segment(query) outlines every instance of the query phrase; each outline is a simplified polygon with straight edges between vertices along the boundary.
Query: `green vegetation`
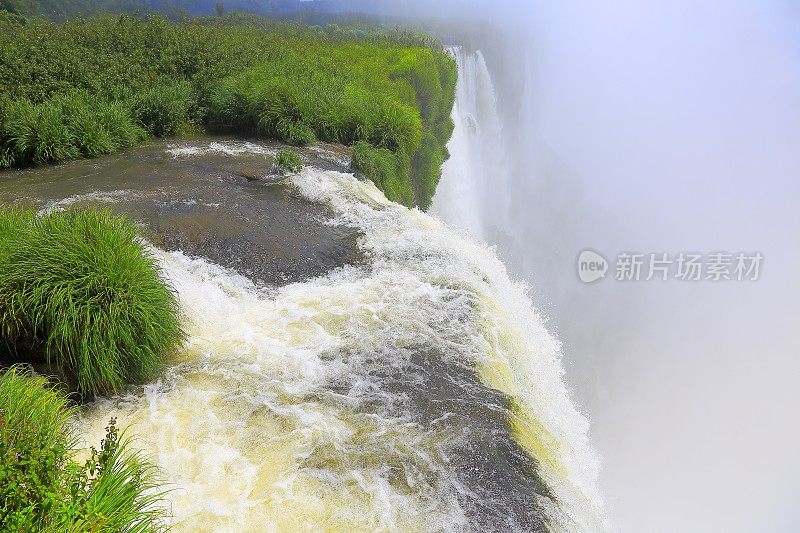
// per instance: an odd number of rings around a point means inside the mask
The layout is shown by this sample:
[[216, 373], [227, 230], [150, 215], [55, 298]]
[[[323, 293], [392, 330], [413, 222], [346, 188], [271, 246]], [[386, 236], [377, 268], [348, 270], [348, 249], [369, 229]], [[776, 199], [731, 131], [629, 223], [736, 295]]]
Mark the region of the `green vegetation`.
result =
[[450, 118], [456, 76], [455, 65], [449, 57], [426, 48], [409, 48], [386, 44], [341, 42], [333, 46], [327, 41], [316, 43], [312, 41], [285, 47], [268, 60], [225, 78], [210, 90], [208, 123], [218, 129], [255, 133], [277, 138], [292, 144], [305, 145], [317, 139], [345, 144], [368, 143], [384, 160], [388, 157], [382, 150], [392, 152], [392, 177], [374, 174], [372, 165], [359, 168], [394, 201], [428, 208], [439, 179], [441, 162], [446, 158], [445, 145], [453, 130]]
[[47, 363], [49, 371], [57, 373], [81, 394], [94, 394], [118, 390], [127, 383], [152, 379], [160, 369], [164, 355], [177, 348], [182, 339], [175, 296], [162, 280], [154, 259], [136, 237], [134, 224], [124, 218], [112, 216], [109, 212], [83, 211], [56, 212], [38, 218], [28, 211], [0, 211], [0, 355], [11, 362]]
[[258, 17], [234, 14], [192, 19], [176, 24], [156, 15], [143, 20], [127, 16], [72, 20], [62, 24], [0, 15], [0, 168], [54, 162], [81, 157], [90, 157], [122, 149], [149, 136], [175, 135], [190, 126], [206, 126], [214, 130], [276, 138], [298, 146], [320, 140], [351, 145], [359, 141], [393, 152], [396, 161], [392, 180], [363, 170], [393, 200], [427, 209], [439, 178], [441, 162], [448, 156], [445, 147], [453, 128], [450, 118], [456, 79], [456, 64], [431, 37], [397, 29], [331, 26], [323, 27], [274, 22]]
[[[309, 18], [320, 19], [319, 15], [314, 16], [316, 4], [302, 0], [227, 0], [223, 3], [212, 0], [0, 0], [0, 10], [5, 9], [13, 13], [24, 16], [41, 16], [54, 20], [63, 20], [100, 13], [135, 14], [159, 12], [177, 21], [190, 15], [214, 15], [221, 16], [230, 11], [240, 11], [252, 13], [285, 15], [289, 12], [293, 12], [304, 19]], [[321, 13], [326, 13], [326, 5], [322, 3]], [[328, 15], [325, 20], [332, 18]]]
[[353, 145], [352, 164], [353, 169], [361, 172], [371, 180], [379, 189], [383, 190], [388, 198], [397, 199], [402, 203], [408, 204], [413, 195], [409, 182], [403, 178], [408, 174], [408, 163], [400, 154], [396, 154], [387, 148], [377, 148], [364, 141], [358, 141]]
[[68, 387], [85, 395], [113, 391], [128, 383], [152, 378], [161, 367], [163, 356], [182, 341], [175, 296], [160, 278], [155, 262], [135, 236], [133, 223], [105, 212], [75, 211], [48, 214], [38, 218], [32, 211], [4, 210], [0, 212], [0, 369], [0, 411], [0, 523], [3, 531], [81, 532], [86, 531], [152, 531], [162, 529], [160, 498], [152, 466], [129, 450], [128, 442], [121, 437], [112, 419], [99, 450], [93, 448], [85, 462], [76, 461], [76, 440], [69, 421], [75, 410], [68, 402], [66, 391], [54, 387], [48, 380], [12, 363], [24, 362], [63, 379]]
[[303, 169], [303, 164], [298, 154], [290, 150], [280, 150], [277, 155], [275, 164], [280, 172], [285, 174], [298, 172]]
[[93, 101], [85, 92], [72, 92], [67, 94], [61, 94], [41, 103], [35, 104], [24, 98], [7, 103], [0, 111], [0, 167], [19, 166], [56, 162], [83, 157], [94, 157], [128, 147], [146, 138], [147, 134], [133, 119], [126, 108], [117, 102]]
[[164, 529], [161, 517], [165, 514], [160, 502], [162, 495], [157, 488], [154, 468], [139, 455], [130, 452], [128, 442], [121, 437], [112, 418], [99, 450], [93, 448], [84, 463], [76, 460], [76, 439], [69, 421], [75, 410], [69, 406], [65, 395], [51, 386], [46, 379], [13, 366], [0, 375], [0, 521], [3, 531], [81, 532], [85, 531], [144, 532]]
[[131, 110], [132, 116], [142, 124], [151, 135], [158, 137], [178, 134], [188, 123], [193, 96], [190, 85], [185, 82], [172, 83], [163, 81], [136, 94], [132, 99]]

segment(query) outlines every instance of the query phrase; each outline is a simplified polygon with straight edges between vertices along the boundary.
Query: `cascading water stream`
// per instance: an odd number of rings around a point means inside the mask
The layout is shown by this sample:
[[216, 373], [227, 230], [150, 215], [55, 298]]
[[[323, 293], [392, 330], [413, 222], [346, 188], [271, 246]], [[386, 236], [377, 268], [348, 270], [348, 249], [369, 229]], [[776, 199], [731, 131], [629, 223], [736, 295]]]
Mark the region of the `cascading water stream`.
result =
[[138, 437], [139, 445], [160, 465], [173, 489], [169, 494], [176, 531], [310, 530], [349, 531], [575, 530], [601, 528], [603, 523], [594, 483], [597, 465], [586, 441], [587, 422], [573, 409], [561, 378], [558, 342], [549, 335], [521, 287], [510, 281], [504, 267], [489, 249], [460, 236], [429, 215], [388, 202], [376, 188], [347, 174], [309, 169], [293, 180], [302, 195], [332, 204], [342, 221], [364, 231], [363, 249], [373, 258], [369, 267], [343, 267], [324, 277], [278, 289], [259, 289], [247, 279], [204, 260], [155, 250], [165, 272], [179, 292], [189, 338], [187, 347], [159, 381], [125, 397], [99, 400], [86, 411], [79, 425], [89, 441], [96, 441], [109, 417], [115, 416]]
[[574, 409], [563, 383], [559, 344], [547, 331], [521, 285], [514, 284], [493, 252], [427, 215], [387, 201], [372, 184], [343, 173], [307, 168], [291, 184], [304, 197], [331, 205], [340, 223], [359, 228], [368, 265], [341, 267], [324, 276], [276, 289], [259, 287], [245, 277], [200, 258], [153, 249], [163, 269], [178, 291], [188, 340], [160, 380], [122, 396], [100, 400], [87, 407], [77, 425], [88, 442], [98, 441], [109, 418], [114, 415], [165, 474], [175, 531], [595, 531], [606, 527], [595, 483], [598, 463], [587, 442], [587, 421]]
[[[458, 67], [457, 94], [452, 116], [455, 126], [452, 137], [447, 146], [451, 156], [443, 165], [442, 176], [430, 211], [446, 221], [454, 223], [478, 238], [486, 239], [491, 227], [506, 229], [510, 202], [509, 191], [509, 177], [504, 146], [501, 137], [501, 129], [494, 86], [481, 51], [469, 52], [462, 47], [452, 47], [447, 50], [456, 60]], [[487, 196], [493, 200], [486, 201]]]

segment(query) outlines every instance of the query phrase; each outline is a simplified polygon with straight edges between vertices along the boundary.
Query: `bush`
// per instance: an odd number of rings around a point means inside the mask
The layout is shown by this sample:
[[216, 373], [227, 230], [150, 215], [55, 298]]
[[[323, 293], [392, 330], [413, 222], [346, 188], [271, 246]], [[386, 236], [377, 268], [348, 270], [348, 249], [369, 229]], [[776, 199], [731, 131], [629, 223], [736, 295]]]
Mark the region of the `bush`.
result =
[[297, 146], [304, 146], [312, 143], [317, 140], [316, 136], [311, 128], [302, 123], [284, 119], [279, 119], [274, 126], [275, 137], [288, 143]]
[[0, 168], [59, 162], [80, 157], [94, 157], [113, 152], [132, 145], [147, 137], [147, 133], [135, 124], [125, 108], [117, 103], [100, 101], [91, 103], [91, 97], [86, 92], [72, 92], [56, 96], [38, 105], [24, 99], [0, 104]]
[[[410, 205], [429, 206], [441, 171], [431, 163], [444, 160], [445, 145], [452, 130], [450, 115], [455, 91], [454, 62], [449, 57], [424, 49], [389, 46], [318, 43], [286, 46], [281, 55], [224, 78], [212, 89], [208, 104], [209, 124], [219, 129], [260, 134], [300, 145], [306, 144], [318, 138], [324, 141], [348, 144], [363, 142], [395, 153], [394, 162], [382, 165], [381, 178], [372, 180], [392, 199]], [[427, 142], [426, 153], [418, 155], [424, 138]], [[410, 160], [421, 161], [412, 167]]]
[[439, 180], [441, 167], [448, 155], [445, 147], [437, 141], [433, 134], [429, 133], [425, 137], [415, 155], [412, 164], [412, 176], [414, 189], [418, 204], [421, 209], [426, 210], [430, 207]]
[[51, 386], [46, 379], [13, 366], [0, 375], [0, 520], [4, 531], [152, 531], [162, 529], [164, 512], [160, 504], [162, 494], [156, 491], [155, 469], [135, 453], [130, 453], [128, 442], [121, 439], [113, 419], [109, 425], [99, 451], [92, 448], [89, 459], [82, 464], [74, 461], [77, 442], [69, 423], [74, 411], [68, 404], [65, 395]]
[[178, 82], [165, 80], [135, 95], [131, 108], [131, 115], [146, 128], [151, 135], [158, 137], [178, 134], [187, 123], [192, 99], [192, 93], [189, 84], [185, 82]]
[[112, 141], [112, 152], [121, 149], [130, 147], [148, 138], [148, 131], [136, 123], [125, 106], [117, 102], [106, 102], [100, 101], [95, 104], [93, 114], [94, 119], [99, 127], [108, 133]]
[[386, 148], [376, 148], [364, 141], [359, 141], [353, 145], [352, 164], [353, 169], [360, 171], [385, 193], [388, 199], [407, 205], [411, 204], [413, 195], [406, 177], [408, 172], [399, 155]]
[[38, 219], [27, 213], [7, 212], [0, 214], [0, 336], [17, 361], [45, 361], [53, 371], [61, 375], [81, 393], [92, 394], [118, 390], [126, 383], [143, 381], [153, 378], [162, 366], [163, 357], [178, 347], [182, 337], [178, 319], [177, 301], [173, 293], [161, 278], [155, 260], [136, 238], [134, 225], [125, 218], [111, 216], [110, 212], [71, 211], [48, 214]]
[[288, 150], [282, 150], [278, 152], [275, 163], [278, 169], [282, 174], [299, 172], [303, 168], [303, 164], [299, 156], [294, 151]]
[[37, 377], [12, 369], [0, 375], [0, 511], [5, 531], [32, 531], [40, 529], [45, 515], [49, 515], [58, 499], [60, 477], [65, 466], [66, 456], [76, 443], [69, 430], [69, 420], [74, 411], [67, 406], [66, 398], [50, 387], [45, 378]]
[[13, 159], [16, 164], [40, 164], [77, 158], [80, 154], [74, 142], [74, 136], [65, 122], [60, 105], [52, 101], [36, 105], [27, 100], [18, 100], [10, 103], [4, 112], [3, 147], [13, 152]]

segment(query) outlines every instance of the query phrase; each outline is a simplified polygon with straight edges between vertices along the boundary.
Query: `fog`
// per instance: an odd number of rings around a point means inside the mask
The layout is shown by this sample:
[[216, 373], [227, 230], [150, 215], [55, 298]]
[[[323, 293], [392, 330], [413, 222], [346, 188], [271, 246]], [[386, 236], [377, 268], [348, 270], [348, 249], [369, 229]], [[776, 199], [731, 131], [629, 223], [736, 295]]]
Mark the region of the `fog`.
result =
[[[552, 300], [552, 311], [565, 343], [570, 380], [594, 424], [593, 436], [606, 462], [602, 482], [617, 526], [623, 531], [786, 531], [798, 527], [798, 428], [794, 408], [798, 403], [797, 279], [800, 190], [796, 179], [800, 161], [800, 57], [797, 28], [798, 13], [786, 3], [674, 2], [659, 6], [624, 1], [610, 6], [545, 6], [531, 19], [535, 81], [528, 97], [535, 101], [518, 148], [536, 146], [559, 165], [540, 167], [525, 178], [535, 190], [558, 196], [556, 212], [545, 208], [526, 223], [545, 228], [559, 240], [530, 242], [530, 255], [540, 246], [557, 258], [555, 272], [543, 270], [531, 259], [534, 276], [541, 271], [540, 290]], [[594, 247], [612, 256], [621, 251], [662, 252], [759, 250], [765, 255], [763, 277], [754, 283], [671, 282], [629, 283], [603, 280], [604, 286], [582, 286], [574, 279], [574, 254], [583, 247]]]
[[[416, 6], [419, 17], [437, 16], [450, 9], [451, 21], [475, 16], [503, 31], [473, 45], [484, 49], [496, 87], [508, 167], [510, 197], [484, 194], [482, 202], [511, 204], [506, 220], [488, 221], [482, 232], [519, 276], [531, 282], [534, 300], [549, 316], [564, 345], [564, 365], [577, 402], [592, 421], [592, 438], [604, 461], [601, 484], [614, 528], [620, 531], [791, 531], [800, 527], [796, 506], [800, 492], [800, 428], [795, 410], [800, 404], [798, 348], [800, 237], [800, 41], [800, 7], [788, 1], [766, 1], [562, 2], [469, 3], [454, 10], [453, 3]], [[613, 259], [624, 251], [645, 253], [714, 252], [762, 252], [764, 259], [758, 281], [615, 281]], [[613, 262], [607, 278], [589, 286], [579, 282], [575, 258], [585, 248], [597, 249]], [[414, 3], [403, 2], [400, 11], [408, 15]]]

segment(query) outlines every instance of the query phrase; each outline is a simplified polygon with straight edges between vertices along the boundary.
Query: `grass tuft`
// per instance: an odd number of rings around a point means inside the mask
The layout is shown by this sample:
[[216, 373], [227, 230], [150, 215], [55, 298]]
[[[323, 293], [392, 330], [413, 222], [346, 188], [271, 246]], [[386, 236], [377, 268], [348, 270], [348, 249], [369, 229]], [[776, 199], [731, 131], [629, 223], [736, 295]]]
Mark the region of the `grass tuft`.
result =
[[147, 132], [136, 124], [125, 107], [115, 102], [93, 102], [89, 94], [82, 90], [57, 95], [38, 105], [24, 99], [0, 103], [0, 168], [60, 162], [81, 157], [95, 157], [113, 152], [134, 145], [147, 137]]
[[189, 111], [192, 106], [192, 92], [188, 83], [171, 80], [164, 80], [139, 93], [134, 97], [131, 109], [132, 116], [142, 124], [151, 135], [158, 137], [178, 134], [187, 123]]
[[280, 150], [277, 155], [275, 165], [281, 173], [286, 174], [296, 173], [303, 169], [303, 164], [298, 154], [291, 150]]
[[388, 199], [408, 205], [412, 202], [413, 194], [406, 177], [408, 173], [407, 167], [401, 156], [386, 148], [377, 148], [364, 141], [360, 141], [353, 144], [352, 159], [352, 168], [361, 172], [375, 184], [378, 188], [382, 190]]
[[162, 279], [154, 258], [136, 238], [134, 225], [128, 220], [105, 211], [69, 211], [48, 214], [38, 219], [27, 213], [7, 212], [0, 215], [0, 336], [17, 361], [38, 361], [44, 359], [54, 372], [59, 373], [81, 393], [94, 394], [118, 390], [127, 383], [152, 379], [160, 370], [164, 356], [178, 347], [182, 338], [175, 295]]

